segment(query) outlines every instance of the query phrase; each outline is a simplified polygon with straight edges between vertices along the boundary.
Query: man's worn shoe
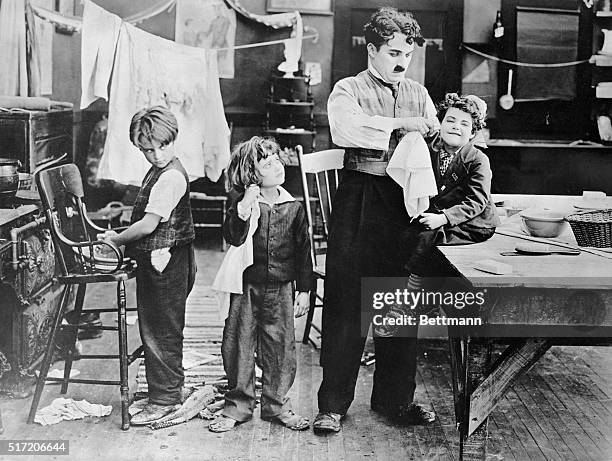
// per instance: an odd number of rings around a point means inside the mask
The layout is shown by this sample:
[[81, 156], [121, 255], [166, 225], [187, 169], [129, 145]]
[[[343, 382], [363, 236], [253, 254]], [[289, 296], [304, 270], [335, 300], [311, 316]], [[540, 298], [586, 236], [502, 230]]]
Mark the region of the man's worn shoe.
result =
[[322, 434], [332, 432], [339, 432], [341, 429], [341, 420], [343, 417], [343, 415], [330, 412], [325, 413], [321, 413], [317, 414], [313, 424], [313, 429], [315, 434]]
[[132, 417], [131, 421], [131, 425], [138, 426], [147, 425], [159, 420], [174, 411], [180, 407], [180, 405], [163, 405], [152, 403], [148, 403], [141, 411]]
[[388, 417], [397, 424], [404, 425], [419, 425], [428, 424], [434, 422], [436, 417], [435, 413], [414, 402], [409, 404], [404, 404], [397, 406], [386, 406], [374, 404], [371, 405], [372, 410], [384, 415]]

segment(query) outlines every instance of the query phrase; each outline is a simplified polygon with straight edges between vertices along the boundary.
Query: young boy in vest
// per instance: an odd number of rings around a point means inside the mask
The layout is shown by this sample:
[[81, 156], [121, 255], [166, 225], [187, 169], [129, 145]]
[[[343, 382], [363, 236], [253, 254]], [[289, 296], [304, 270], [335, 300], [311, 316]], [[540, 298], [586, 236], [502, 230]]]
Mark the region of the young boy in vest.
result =
[[104, 236], [117, 245], [126, 245], [126, 253], [137, 262], [137, 299], [140, 334], [144, 348], [149, 400], [143, 410], [132, 418], [131, 425], [146, 425], [160, 419], [175, 409], [180, 404], [184, 379], [182, 364], [183, 332], [185, 317], [186, 300], [195, 280], [196, 267], [193, 247], [194, 231], [189, 198], [189, 181], [187, 173], [175, 154], [174, 142], [178, 133], [178, 123], [172, 112], [160, 105], [138, 111], [133, 117], [130, 126], [130, 139], [152, 166], [146, 174], [134, 204], [130, 226], [120, 234], [110, 231]]

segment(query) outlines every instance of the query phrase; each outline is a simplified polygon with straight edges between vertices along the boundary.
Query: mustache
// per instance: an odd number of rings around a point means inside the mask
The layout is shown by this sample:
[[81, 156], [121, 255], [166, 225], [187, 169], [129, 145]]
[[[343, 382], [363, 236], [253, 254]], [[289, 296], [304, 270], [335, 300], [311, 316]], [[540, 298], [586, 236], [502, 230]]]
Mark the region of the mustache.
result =
[[397, 66], [394, 68], [394, 72], [403, 72], [407, 69], [401, 66]]

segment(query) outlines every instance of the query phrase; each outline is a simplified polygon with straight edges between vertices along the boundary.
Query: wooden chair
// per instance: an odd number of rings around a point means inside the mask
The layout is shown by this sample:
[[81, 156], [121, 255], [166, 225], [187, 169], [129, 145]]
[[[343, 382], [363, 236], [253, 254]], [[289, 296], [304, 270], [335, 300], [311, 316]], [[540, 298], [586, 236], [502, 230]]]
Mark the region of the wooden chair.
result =
[[[325, 253], [327, 249], [328, 227], [329, 219], [332, 209], [333, 196], [337, 188], [339, 180], [338, 170], [343, 169], [344, 149], [333, 149], [304, 154], [301, 146], [297, 145], [297, 149], [304, 200], [308, 222], [314, 281], [310, 297], [310, 307], [308, 313], [302, 343], [307, 344], [309, 340], [310, 332], [312, 327], [320, 333], [319, 329], [312, 323], [315, 307], [322, 307], [323, 297], [317, 294], [318, 281], [325, 279]], [[312, 194], [310, 188], [314, 189]]]
[[[115, 385], [120, 387], [121, 403], [122, 429], [127, 430], [130, 424], [128, 410], [129, 400], [128, 367], [133, 361], [142, 356], [142, 345], [132, 354], [128, 354], [126, 312], [135, 310], [126, 308], [125, 281], [135, 277], [135, 263], [124, 257], [120, 249], [113, 245], [97, 239], [97, 234], [106, 231], [92, 223], [87, 214], [83, 201], [83, 188], [80, 172], [75, 164], [66, 164], [37, 171], [35, 177], [53, 242], [59, 274], [55, 280], [64, 286], [59, 305], [52, 324], [47, 347], [45, 352], [29, 414], [28, 423], [33, 423], [44, 386], [46, 381], [58, 381], [62, 383], [60, 392], [65, 395], [69, 383]], [[81, 359], [119, 359], [119, 380], [95, 379], [75, 379], [70, 377], [78, 331], [90, 328], [118, 331], [118, 355], [81, 355]], [[82, 324], [61, 325], [69, 330], [70, 344], [65, 361], [63, 378], [51, 378], [47, 376], [52, 361], [56, 334], [71, 298], [72, 289], [76, 284], [77, 288], [74, 309], [75, 318], [79, 319], [82, 312], [93, 313], [113, 312], [117, 314], [118, 325], [89, 326]], [[117, 283], [116, 307], [82, 309], [88, 283]], [[104, 249], [108, 252], [103, 256], [99, 251]]]

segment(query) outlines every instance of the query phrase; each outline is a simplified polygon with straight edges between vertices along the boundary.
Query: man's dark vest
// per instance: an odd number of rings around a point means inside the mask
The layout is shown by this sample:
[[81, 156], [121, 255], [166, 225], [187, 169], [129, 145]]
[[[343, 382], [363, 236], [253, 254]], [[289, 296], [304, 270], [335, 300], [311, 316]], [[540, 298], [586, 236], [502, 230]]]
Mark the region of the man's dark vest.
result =
[[176, 157], [163, 168], [152, 167], [147, 173], [135, 201], [131, 219], [132, 224], [142, 219], [145, 215], [145, 210], [148, 203], [151, 190], [163, 173], [172, 169], [178, 170], [185, 177], [187, 184], [186, 191], [172, 212], [167, 222], [160, 222], [156, 228], [151, 234], [128, 245], [128, 254], [148, 252], [153, 250], [188, 244], [194, 240], [195, 236], [190, 204], [190, 197], [189, 178], [180, 161]]

